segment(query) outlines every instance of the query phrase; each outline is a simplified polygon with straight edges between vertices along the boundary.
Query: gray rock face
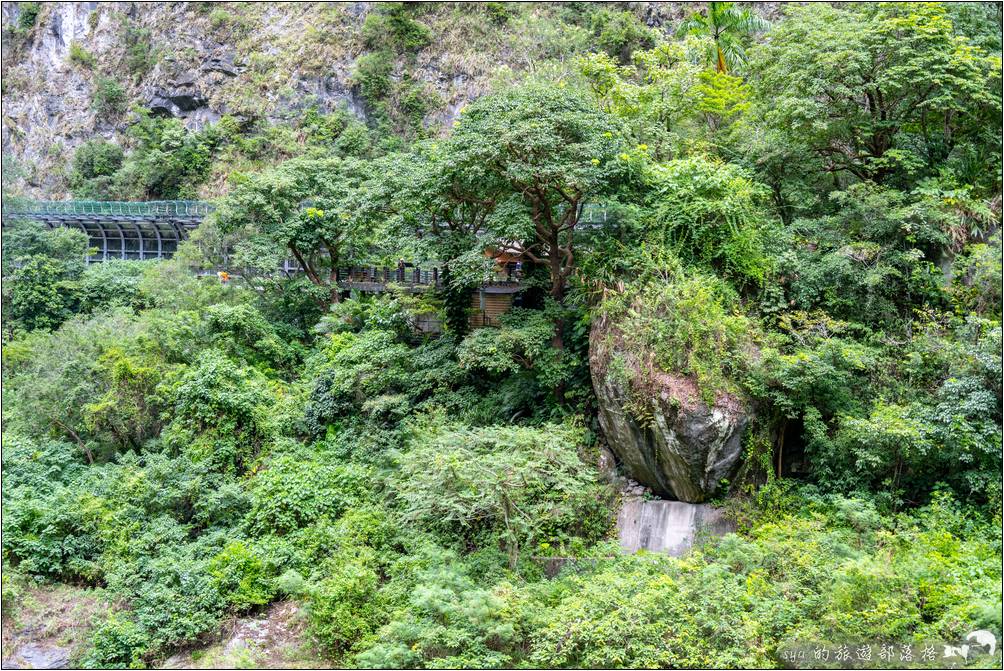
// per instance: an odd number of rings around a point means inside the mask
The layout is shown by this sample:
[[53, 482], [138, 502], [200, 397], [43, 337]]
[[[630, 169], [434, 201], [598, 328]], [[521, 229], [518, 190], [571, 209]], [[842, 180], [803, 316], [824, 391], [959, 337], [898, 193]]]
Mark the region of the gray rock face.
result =
[[643, 549], [652, 552], [664, 552], [674, 556], [679, 556], [707, 536], [714, 535], [720, 536], [735, 530], [735, 525], [717, 509], [710, 505], [658, 500], [647, 501], [640, 498], [626, 498], [619, 512], [617, 522], [618, 536], [621, 547], [626, 553], [633, 553]]
[[[650, 369], [641, 353], [618, 352], [616, 328], [601, 318], [594, 322], [590, 340], [590, 369], [599, 407], [599, 419], [609, 445], [631, 477], [651, 488], [659, 496], [694, 503], [705, 501], [715, 493], [720, 480], [733, 474], [742, 453], [742, 435], [750, 419], [743, 400], [721, 393], [710, 407], [704, 402], [695, 382], [688, 378]], [[615, 375], [610, 369], [610, 363], [615, 354], [626, 362], [627, 375]], [[644, 409], [645, 420], [641, 421], [634, 415]]]
[[20, 646], [9, 658], [4, 660], [2, 666], [6, 669], [58, 669], [69, 668], [69, 650], [58, 646], [31, 643]]

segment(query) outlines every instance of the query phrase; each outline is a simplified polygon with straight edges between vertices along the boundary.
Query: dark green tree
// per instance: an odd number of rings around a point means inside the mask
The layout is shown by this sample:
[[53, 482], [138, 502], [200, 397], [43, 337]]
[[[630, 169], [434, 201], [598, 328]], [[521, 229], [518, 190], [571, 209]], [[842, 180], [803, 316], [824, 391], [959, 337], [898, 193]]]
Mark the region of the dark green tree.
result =
[[296, 260], [311, 283], [327, 289], [326, 302], [339, 302], [339, 292], [336, 274], [341, 264], [350, 264], [366, 252], [374, 238], [372, 209], [380, 204], [372, 201], [368, 181], [371, 174], [365, 162], [354, 159], [328, 158], [302, 158], [288, 161], [276, 168], [240, 180], [214, 213], [217, 224], [223, 233], [240, 235], [235, 255], [239, 263], [262, 274], [275, 274], [288, 253]]
[[[569, 280], [576, 267], [575, 235], [585, 203], [612, 195], [627, 172], [629, 159], [615, 119], [595, 107], [586, 97], [560, 86], [527, 86], [484, 97], [466, 108], [445, 149], [447, 166], [474, 183], [490, 184], [497, 200], [491, 213], [484, 217], [483, 230], [496, 247], [515, 249], [527, 260], [547, 266], [549, 274], [549, 295], [558, 303], [563, 302]], [[563, 347], [559, 323], [554, 345]], [[460, 197], [461, 203], [475, 204], [469, 193]]]

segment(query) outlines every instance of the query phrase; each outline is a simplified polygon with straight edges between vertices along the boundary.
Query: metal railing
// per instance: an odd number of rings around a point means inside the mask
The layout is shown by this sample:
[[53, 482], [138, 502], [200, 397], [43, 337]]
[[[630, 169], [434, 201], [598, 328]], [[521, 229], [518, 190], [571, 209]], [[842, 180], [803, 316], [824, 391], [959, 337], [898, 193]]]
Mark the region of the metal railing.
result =
[[[25, 200], [18, 198], [3, 203], [2, 212], [6, 215], [64, 216], [83, 215], [105, 215], [122, 216], [203, 218], [215, 209], [213, 205], [204, 201], [179, 200], [159, 201], [104, 201], [82, 200], [46, 201]], [[581, 205], [580, 222], [586, 224], [605, 224], [608, 220], [607, 205], [598, 203], [586, 203]]]
[[64, 216], [125, 216], [155, 218], [161, 217], [190, 218], [203, 218], [214, 210], [214, 206], [207, 202], [179, 200], [165, 201], [87, 201], [79, 200], [57, 201], [34, 201], [15, 199], [3, 204], [2, 211], [4, 215]]

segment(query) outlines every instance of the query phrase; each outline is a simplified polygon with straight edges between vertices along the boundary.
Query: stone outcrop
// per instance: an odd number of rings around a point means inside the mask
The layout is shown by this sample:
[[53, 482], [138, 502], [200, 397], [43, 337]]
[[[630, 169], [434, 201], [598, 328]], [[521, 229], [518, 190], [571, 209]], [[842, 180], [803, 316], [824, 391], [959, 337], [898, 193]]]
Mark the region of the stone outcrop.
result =
[[27, 643], [13, 650], [11, 656], [3, 660], [2, 668], [7, 669], [64, 669], [69, 667], [70, 657], [70, 652], [67, 648], [47, 643]]
[[[646, 485], [661, 497], [696, 503], [705, 501], [714, 494], [721, 480], [732, 476], [742, 454], [742, 436], [750, 418], [747, 402], [730, 394], [719, 391], [711, 404], [706, 403], [695, 381], [687, 377], [653, 369], [643, 353], [622, 351], [617, 329], [605, 316], [594, 320], [590, 340], [590, 366], [593, 384], [599, 407], [599, 420], [607, 441], [629, 476]], [[615, 355], [621, 364], [615, 373], [610, 364]]]
[[[276, 124], [298, 117], [306, 107], [325, 112], [343, 108], [365, 121], [368, 112], [354, 75], [357, 57], [365, 53], [362, 27], [375, 2], [238, 3], [222, 4], [187, 2], [42, 2], [34, 28], [18, 30], [19, 15], [31, 3], [5, 2], [0, 3], [0, 22], [4, 31], [2, 69], [4, 84], [0, 141], [4, 154], [20, 161], [25, 196], [50, 199], [68, 198], [66, 175], [75, 147], [98, 136], [127, 145], [127, 129], [137, 120], [132, 113], [109, 115], [98, 112], [93, 102], [99, 76], [109, 78], [124, 88], [128, 109], [141, 106], [155, 115], [175, 118], [194, 131], [229, 114], [240, 121], [254, 119]], [[520, 27], [518, 23], [488, 40], [465, 32], [465, 27], [451, 18], [452, 6], [430, 4], [419, 18], [432, 30], [433, 44], [408, 57], [407, 74], [436, 101], [422, 122], [434, 135], [449, 128], [464, 106], [485, 93], [502, 67], [518, 72], [533, 62], [510, 36]], [[647, 24], [669, 32], [692, 8], [686, 3], [642, 3]], [[132, 72], [127, 65], [132, 44], [126, 27], [145, 32], [150, 42], [151, 68]], [[85, 50], [94, 60], [91, 65], [71, 59], [73, 48]], [[403, 62], [391, 76], [395, 81], [405, 75]]]

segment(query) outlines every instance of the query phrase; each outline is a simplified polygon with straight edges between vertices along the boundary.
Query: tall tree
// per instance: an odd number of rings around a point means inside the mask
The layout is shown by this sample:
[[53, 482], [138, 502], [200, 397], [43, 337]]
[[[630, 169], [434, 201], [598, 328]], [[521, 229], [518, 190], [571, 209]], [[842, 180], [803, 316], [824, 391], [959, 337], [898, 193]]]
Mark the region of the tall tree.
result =
[[707, 9], [692, 13], [681, 25], [679, 31], [681, 35], [689, 35], [705, 36], [711, 38], [711, 49], [709, 55], [718, 73], [726, 73], [746, 61], [743, 40], [755, 33], [767, 30], [770, 26], [769, 22], [748, 9], [740, 9], [731, 2], [709, 2]]
[[[866, 6], [790, 8], [787, 16], [756, 55], [755, 77], [769, 125], [786, 130], [794, 143], [806, 145], [831, 173], [849, 174], [859, 179], [882, 182], [897, 174], [902, 178], [930, 174], [954, 152], [961, 160], [972, 143], [984, 148], [997, 144], [996, 161], [1000, 160], [1001, 73], [999, 56], [992, 56], [955, 30], [949, 11], [939, 3], [884, 3]], [[996, 141], [987, 141], [986, 133], [996, 134]]]
[[238, 233], [242, 235], [236, 251], [243, 263], [265, 273], [276, 273], [287, 253], [295, 259], [308, 279], [316, 286], [328, 288], [327, 301], [338, 302], [337, 268], [344, 264], [350, 264], [365, 253], [374, 238], [374, 204], [370, 196], [370, 172], [365, 162], [355, 159], [329, 158], [303, 158], [288, 161], [278, 167], [240, 181], [221, 203], [215, 214], [216, 223], [224, 233]]
[[[627, 170], [628, 157], [615, 119], [578, 94], [559, 86], [528, 86], [484, 97], [467, 108], [445, 148], [447, 166], [469, 180], [493, 186], [497, 201], [483, 221], [484, 230], [499, 246], [516, 249], [524, 258], [548, 267], [551, 297], [561, 304], [576, 262], [574, 237], [585, 203], [612, 193]], [[471, 204], [470, 196], [460, 195], [460, 203]], [[555, 339], [561, 345], [560, 332]]]
[[419, 255], [434, 258], [441, 264], [443, 290], [449, 327], [462, 336], [467, 330], [470, 291], [479, 279], [464, 271], [473, 252], [483, 259], [478, 248], [478, 237], [485, 231], [487, 218], [506, 194], [506, 184], [499, 179], [487, 179], [485, 175], [457, 164], [441, 142], [428, 141], [416, 144], [412, 153], [390, 155], [381, 160], [378, 172], [382, 175], [376, 196], [384, 205], [389, 226], [399, 234], [399, 239], [417, 242]]

